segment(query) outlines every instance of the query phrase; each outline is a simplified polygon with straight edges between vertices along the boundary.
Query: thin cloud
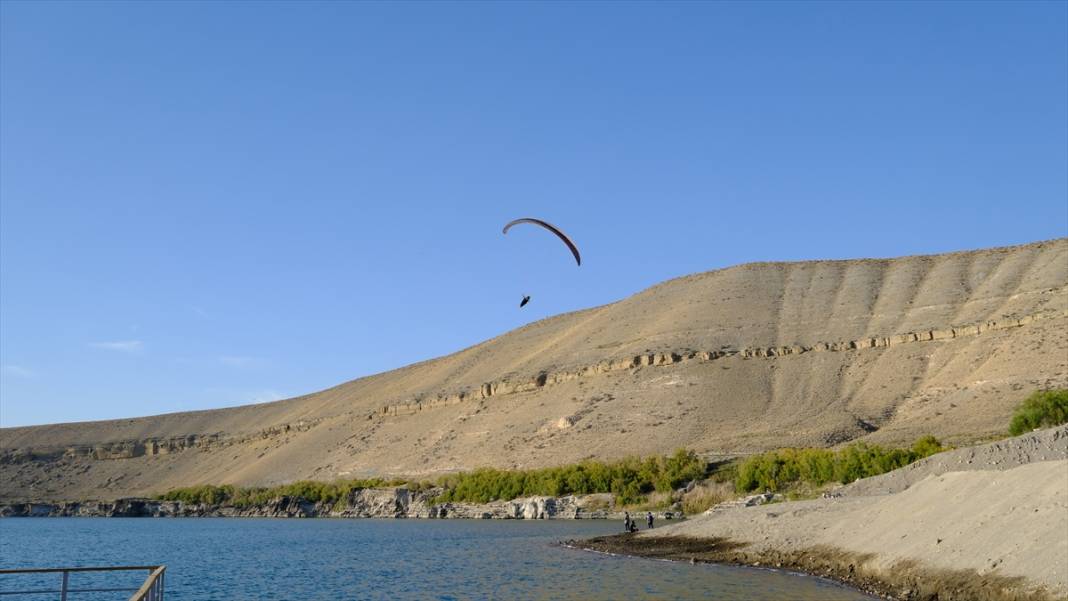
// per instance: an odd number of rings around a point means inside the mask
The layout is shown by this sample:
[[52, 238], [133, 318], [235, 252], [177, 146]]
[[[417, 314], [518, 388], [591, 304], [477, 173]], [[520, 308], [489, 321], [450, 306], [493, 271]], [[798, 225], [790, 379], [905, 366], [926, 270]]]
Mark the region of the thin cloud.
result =
[[3, 374], [15, 377], [30, 379], [38, 376], [37, 372], [22, 366], [10, 364], [6, 364], [0, 367], [0, 370]]
[[284, 394], [274, 390], [269, 389], [256, 392], [249, 397], [246, 402], [254, 404], [276, 401], [285, 398]]
[[242, 389], [226, 387], [210, 387], [203, 390], [204, 392], [216, 399], [215, 407], [263, 403], [281, 400], [290, 396], [271, 388], [255, 389]]
[[139, 340], [125, 340], [121, 341], [110, 341], [89, 343], [89, 347], [105, 350], [129, 353], [137, 353], [142, 351], [144, 347], [143, 342]]

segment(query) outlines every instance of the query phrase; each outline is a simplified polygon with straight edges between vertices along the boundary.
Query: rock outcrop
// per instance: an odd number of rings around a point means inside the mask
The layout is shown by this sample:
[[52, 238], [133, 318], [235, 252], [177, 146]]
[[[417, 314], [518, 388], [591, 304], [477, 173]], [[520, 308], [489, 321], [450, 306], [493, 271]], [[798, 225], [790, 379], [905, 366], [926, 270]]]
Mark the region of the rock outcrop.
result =
[[[260, 505], [247, 506], [192, 504], [176, 501], [136, 498], [119, 499], [111, 502], [15, 503], [0, 506], [0, 517], [181, 517], [348, 518], [479, 519], [595, 519], [622, 518], [622, 513], [611, 509], [611, 495], [602, 494], [556, 497], [539, 496], [481, 504], [465, 503], [434, 503], [434, 498], [441, 494], [441, 489], [413, 491], [403, 487], [391, 488], [370, 488], [353, 490], [343, 502], [311, 502], [299, 497], [280, 496]], [[658, 519], [682, 519], [680, 512], [662, 511], [654, 513]]]
[[[378, 411], [378, 415], [387, 416], [409, 415], [420, 411], [448, 406], [497, 396], [530, 392], [542, 387], [617, 371], [627, 371], [644, 367], [668, 366], [686, 362], [707, 362], [729, 357], [738, 357], [746, 359], [783, 357], [814, 352], [842, 352], [886, 348], [903, 344], [948, 340], [973, 336], [994, 331], [1021, 327], [1039, 320], [1068, 317], [1067, 311], [1047, 311], [1018, 318], [893, 335], [832, 342], [818, 342], [810, 345], [798, 344], [770, 347], [752, 347], [739, 350], [698, 351], [692, 350], [670, 351], [644, 354], [626, 358], [606, 361], [574, 370], [567, 370], [551, 373], [543, 372], [527, 380], [516, 382], [504, 380], [483, 384], [476, 392], [466, 391], [386, 405]], [[1066, 288], [1049, 292], [1066, 294]], [[374, 418], [376, 414], [369, 414], [368, 419]]]

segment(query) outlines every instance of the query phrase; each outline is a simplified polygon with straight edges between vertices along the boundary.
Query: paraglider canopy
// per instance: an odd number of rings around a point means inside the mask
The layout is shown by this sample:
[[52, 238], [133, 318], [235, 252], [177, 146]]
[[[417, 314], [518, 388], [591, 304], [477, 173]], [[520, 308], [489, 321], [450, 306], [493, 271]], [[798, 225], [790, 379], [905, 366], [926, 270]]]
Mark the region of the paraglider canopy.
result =
[[581, 257], [578, 248], [566, 234], [551, 224], [539, 219], [531, 218], [521, 218], [512, 221], [505, 225], [502, 233], [507, 234], [509, 229], [515, 225], [523, 223], [528, 223], [537, 225], [548, 230], [553, 233], [564, 242], [570, 250], [576, 261], [577, 265], [581, 266]]

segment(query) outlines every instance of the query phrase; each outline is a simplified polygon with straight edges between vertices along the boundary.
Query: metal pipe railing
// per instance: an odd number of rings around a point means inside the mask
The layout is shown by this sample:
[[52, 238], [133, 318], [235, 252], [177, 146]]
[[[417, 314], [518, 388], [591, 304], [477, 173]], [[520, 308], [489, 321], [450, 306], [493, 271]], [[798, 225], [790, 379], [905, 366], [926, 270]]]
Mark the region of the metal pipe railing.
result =
[[[16, 575], [57, 573], [61, 575], [60, 589], [0, 590], [0, 596], [19, 595], [60, 594], [60, 601], [68, 601], [68, 595], [76, 593], [97, 592], [134, 592], [129, 601], [164, 601], [164, 582], [165, 566], [112, 566], [108, 567], [37, 568], [33, 569], [0, 569], [0, 577]], [[138, 588], [121, 587], [107, 588], [70, 588], [70, 574], [75, 573], [132, 571], [138, 571], [147, 569], [148, 575], [144, 583]]]
[[149, 576], [140, 588], [130, 599], [130, 601], [163, 601], [165, 566], [159, 566], [150, 572]]

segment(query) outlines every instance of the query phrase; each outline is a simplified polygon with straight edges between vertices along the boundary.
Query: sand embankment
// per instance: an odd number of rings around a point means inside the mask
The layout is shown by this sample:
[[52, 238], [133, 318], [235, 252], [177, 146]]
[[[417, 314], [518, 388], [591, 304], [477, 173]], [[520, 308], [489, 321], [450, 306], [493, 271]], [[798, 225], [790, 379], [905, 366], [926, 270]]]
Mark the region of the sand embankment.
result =
[[[588, 548], [637, 555], [789, 567], [832, 577], [897, 598], [950, 600], [1068, 599], [1068, 459], [1064, 459], [1068, 428], [1062, 427], [974, 448], [955, 451], [844, 489], [845, 495], [815, 500], [713, 510], [697, 518], [636, 536], [607, 537], [586, 542]], [[1059, 458], [1019, 465], [1027, 456]], [[944, 470], [958, 464], [960, 471]]]

